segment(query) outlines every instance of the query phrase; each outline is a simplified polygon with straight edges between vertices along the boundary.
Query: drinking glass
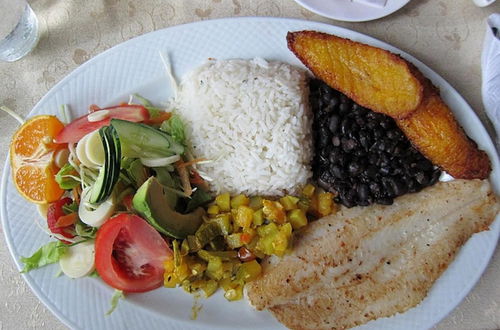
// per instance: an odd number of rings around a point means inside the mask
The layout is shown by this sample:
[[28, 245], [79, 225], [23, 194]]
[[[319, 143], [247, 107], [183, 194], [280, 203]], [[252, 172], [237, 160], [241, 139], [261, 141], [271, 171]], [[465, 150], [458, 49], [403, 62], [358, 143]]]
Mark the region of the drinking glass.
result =
[[0, 60], [11, 62], [19, 59], [26, 55], [36, 46], [39, 37], [38, 32], [38, 21], [35, 14], [29, 5], [25, 0], [0, 0]]

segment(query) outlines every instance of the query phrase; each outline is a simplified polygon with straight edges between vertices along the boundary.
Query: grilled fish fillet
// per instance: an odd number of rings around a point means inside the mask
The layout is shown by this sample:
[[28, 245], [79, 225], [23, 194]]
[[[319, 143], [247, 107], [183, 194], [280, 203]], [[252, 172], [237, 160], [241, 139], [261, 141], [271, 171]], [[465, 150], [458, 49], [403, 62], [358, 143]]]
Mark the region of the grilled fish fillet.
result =
[[375, 205], [364, 207], [344, 208], [334, 215], [323, 218], [310, 224], [296, 239], [293, 252], [281, 259], [269, 259], [264, 265], [262, 278], [247, 284], [247, 295], [251, 304], [258, 310], [268, 308], [280, 322], [292, 329], [344, 329], [365, 323], [376, 318], [390, 316], [415, 306], [426, 296], [429, 289], [454, 258], [458, 250], [472, 234], [488, 229], [499, 210], [499, 204], [488, 181], [472, 180], [457, 180], [448, 182], [441, 182], [416, 194], [410, 194], [397, 198], [392, 206]]

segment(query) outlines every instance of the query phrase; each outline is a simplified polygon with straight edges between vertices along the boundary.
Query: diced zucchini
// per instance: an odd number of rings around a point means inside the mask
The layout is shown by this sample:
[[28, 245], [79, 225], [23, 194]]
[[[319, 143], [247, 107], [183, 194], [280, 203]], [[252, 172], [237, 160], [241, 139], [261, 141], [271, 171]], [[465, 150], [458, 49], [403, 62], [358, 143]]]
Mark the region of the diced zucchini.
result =
[[215, 222], [219, 227], [220, 231], [223, 235], [227, 235], [231, 233], [232, 232], [232, 228], [231, 224], [230, 215], [229, 213], [222, 213], [224, 214], [219, 214], [215, 217], [211, 219], [211, 222]]
[[247, 283], [256, 279], [259, 277], [262, 271], [262, 267], [261, 266], [256, 260], [253, 260], [248, 262], [242, 263], [239, 267], [236, 275], [236, 279], [244, 282]]
[[233, 234], [227, 235], [225, 239], [227, 244], [230, 249], [235, 249], [240, 247], [244, 245], [243, 244], [241, 240], [241, 237], [242, 233], [235, 233]]
[[263, 198], [260, 196], [253, 196], [250, 198], [250, 202], [248, 206], [252, 208], [255, 211], [260, 209], [263, 207], [263, 203], [262, 205]]
[[264, 221], [263, 213], [263, 209], [262, 208], [257, 210], [253, 213], [253, 225], [257, 227], [258, 226], [262, 225]]

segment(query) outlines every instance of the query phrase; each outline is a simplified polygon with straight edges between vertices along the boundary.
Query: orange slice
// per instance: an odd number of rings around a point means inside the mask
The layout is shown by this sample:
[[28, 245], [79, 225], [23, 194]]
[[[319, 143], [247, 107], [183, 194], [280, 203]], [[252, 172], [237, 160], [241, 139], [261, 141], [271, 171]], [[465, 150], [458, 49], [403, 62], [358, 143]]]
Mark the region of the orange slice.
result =
[[57, 150], [67, 147], [63, 144], [57, 144], [53, 143], [54, 137], [63, 129], [64, 125], [55, 116], [45, 115], [40, 115], [31, 118], [27, 121], [17, 130], [12, 139], [10, 147], [10, 162], [12, 170], [14, 183], [20, 194], [31, 202], [38, 203], [46, 203], [58, 200], [64, 192], [59, 186], [55, 180], [55, 175], [59, 169], [53, 162], [54, 154]]

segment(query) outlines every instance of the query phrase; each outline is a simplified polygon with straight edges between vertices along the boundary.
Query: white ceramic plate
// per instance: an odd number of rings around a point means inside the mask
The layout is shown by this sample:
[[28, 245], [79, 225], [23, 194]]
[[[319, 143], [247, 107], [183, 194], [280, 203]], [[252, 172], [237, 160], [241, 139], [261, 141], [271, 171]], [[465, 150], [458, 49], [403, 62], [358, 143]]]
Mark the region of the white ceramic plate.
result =
[[295, 0], [298, 4], [311, 11], [319, 15], [333, 19], [342, 21], [359, 22], [374, 20], [384, 17], [398, 10], [408, 3], [411, 0], [387, 0], [385, 7], [378, 7], [348, 0]]
[[[288, 31], [307, 29], [323, 31], [391, 50], [402, 55], [416, 65], [439, 87], [445, 100], [453, 109], [460, 122], [482, 149], [487, 150], [493, 162], [493, 179], [496, 190], [500, 191], [499, 166], [493, 145], [487, 133], [472, 110], [454, 89], [433, 71], [414, 58], [391, 46], [359, 33], [329, 25], [299, 20], [264, 18], [238, 18], [208, 21], [178, 26], [158, 31], [130, 40], [107, 51], [84, 64], [51, 89], [29, 114], [56, 114], [61, 104], [69, 104], [75, 115], [82, 115], [91, 103], [105, 106], [128, 100], [128, 94], [138, 92], [158, 103], [165, 102], [170, 95], [170, 87], [158, 54], [159, 50], [169, 52], [175, 73], [179, 77], [211, 57], [220, 59], [260, 57], [302, 65], [287, 48], [285, 38]], [[88, 278], [73, 280], [63, 276], [55, 279], [57, 267], [49, 266], [23, 275], [25, 279], [37, 296], [62, 322], [74, 329], [123, 329], [250, 328], [269, 329], [282, 327], [269, 313], [252, 311], [245, 300], [228, 304], [220, 293], [207, 300], [199, 301], [203, 306], [196, 321], [189, 320], [194, 298], [180, 290], [160, 289], [144, 294], [129, 295], [111, 316], [105, 316], [113, 290], [98, 279]], [[491, 230], [475, 235], [463, 248], [454, 262], [437, 282], [426, 299], [419, 305], [406, 313], [368, 323], [363, 329], [416, 329], [429, 328], [440, 320], [462, 300], [482, 274], [495, 247], [500, 229], [498, 218]], [[49, 239], [32, 221], [39, 216], [34, 205], [20, 197], [12, 183], [10, 165], [6, 163], [0, 194], [0, 210], [6, 239], [12, 255], [20, 269], [19, 257], [30, 255]]]

